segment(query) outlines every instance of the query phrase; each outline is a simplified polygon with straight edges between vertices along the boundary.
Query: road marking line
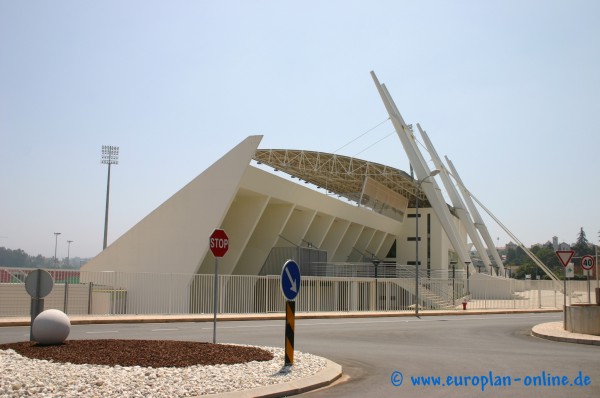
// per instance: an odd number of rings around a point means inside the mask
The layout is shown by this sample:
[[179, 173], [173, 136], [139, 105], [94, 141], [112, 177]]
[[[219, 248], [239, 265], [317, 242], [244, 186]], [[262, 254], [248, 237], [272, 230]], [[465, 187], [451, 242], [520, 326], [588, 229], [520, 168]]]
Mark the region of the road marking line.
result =
[[114, 330], [116, 331], [110, 330], [112, 331], [89, 331], [84, 333], [89, 334], [94, 334], [111, 333], [118, 333], [118, 331]]
[[159, 329], [154, 329], [150, 330], [153, 332], [162, 331], [177, 331], [181, 329], [175, 328], [161, 328]]

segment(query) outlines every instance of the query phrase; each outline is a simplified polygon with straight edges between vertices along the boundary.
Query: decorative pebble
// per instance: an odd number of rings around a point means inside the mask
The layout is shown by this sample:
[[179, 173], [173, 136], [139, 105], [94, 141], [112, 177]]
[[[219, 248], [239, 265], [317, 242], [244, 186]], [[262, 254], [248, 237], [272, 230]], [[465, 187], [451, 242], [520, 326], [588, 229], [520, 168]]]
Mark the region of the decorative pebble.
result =
[[[58, 363], [27, 358], [20, 355], [13, 350], [0, 350], [0, 397], [54, 396], [54, 392], [65, 398], [78, 397], [158, 397], [162, 396], [181, 397], [229, 392], [286, 382], [316, 374], [325, 367], [326, 362], [324, 358], [295, 351], [292, 371], [285, 374], [278, 373], [284, 364], [284, 350], [280, 348], [260, 347], [273, 353], [274, 357], [271, 361], [246, 363], [232, 365], [192, 366], [184, 368], [156, 368], [86, 365], [76, 365], [68, 363]], [[46, 384], [40, 391], [42, 379]], [[13, 369], [19, 369], [18, 373]]]

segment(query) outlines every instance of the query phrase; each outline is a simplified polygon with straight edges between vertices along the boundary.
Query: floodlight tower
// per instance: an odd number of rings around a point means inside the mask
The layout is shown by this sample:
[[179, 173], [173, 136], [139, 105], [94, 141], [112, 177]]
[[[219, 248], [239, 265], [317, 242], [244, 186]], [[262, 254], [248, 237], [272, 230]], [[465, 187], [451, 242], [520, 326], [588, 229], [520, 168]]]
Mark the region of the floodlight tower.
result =
[[102, 153], [101, 164], [108, 164], [108, 169], [107, 186], [106, 197], [105, 220], [104, 232], [103, 251], [107, 246], [107, 231], [108, 225], [109, 203], [110, 182], [110, 178], [111, 164], [118, 164], [119, 147], [115, 146], [108, 146], [102, 145]]
[[67, 264], [67, 268], [70, 268], [70, 244], [75, 241], [71, 240], [67, 240], [68, 246]]
[[58, 266], [57, 265], [57, 243], [58, 235], [62, 234], [60, 233], [62, 232], [54, 232], [55, 238], [55, 245], [54, 262], [54, 267]]

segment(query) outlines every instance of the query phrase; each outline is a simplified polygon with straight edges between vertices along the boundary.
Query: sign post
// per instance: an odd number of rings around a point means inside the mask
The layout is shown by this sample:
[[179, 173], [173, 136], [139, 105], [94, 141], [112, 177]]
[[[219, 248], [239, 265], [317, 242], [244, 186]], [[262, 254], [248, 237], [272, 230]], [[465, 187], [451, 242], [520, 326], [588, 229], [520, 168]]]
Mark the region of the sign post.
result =
[[286, 300], [286, 315], [285, 338], [285, 356], [284, 369], [288, 369], [293, 365], [294, 345], [295, 319], [295, 300], [299, 292], [301, 279], [299, 267], [293, 260], [288, 260], [282, 268], [281, 277], [281, 287], [283, 295]]
[[54, 283], [51, 274], [44, 270], [36, 269], [27, 276], [25, 280], [25, 288], [27, 292], [31, 297], [30, 316], [31, 316], [30, 329], [30, 341], [33, 341], [33, 336], [32, 329], [34, 320], [44, 309], [44, 297], [48, 295], [52, 291]]
[[588, 303], [592, 304], [591, 303], [591, 293], [590, 278], [591, 270], [593, 269], [595, 260], [593, 256], [589, 255], [587, 255], [582, 257], [581, 261], [581, 265], [582, 269], [586, 271], [587, 278], [588, 298]]
[[209, 239], [209, 247], [215, 258], [214, 278], [213, 299], [213, 307], [214, 311], [213, 322], [213, 344], [216, 344], [216, 329], [218, 305], [218, 258], [224, 256], [228, 250], [229, 244], [229, 239], [225, 231], [221, 229], [215, 229]]
[[567, 301], [566, 296], [567, 298], [567, 282], [566, 284], [567, 276], [567, 267], [574, 254], [573, 249], [568, 251], [556, 251], [556, 254], [565, 269], [564, 278], [564, 285], [563, 292], [564, 300], [563, 309], [564, 317], [563, 326], [566, 331], [567, 328], [566, 305]]
[[[596, 254], [596, 288], [600, 289], [600, 277], [598, 277], [598, 245], [594, 245], [594, 250]], [[596, 293], [596, 300], [597, 302], [600, 298], [600, 292], [599, 290], [597, 295]]]

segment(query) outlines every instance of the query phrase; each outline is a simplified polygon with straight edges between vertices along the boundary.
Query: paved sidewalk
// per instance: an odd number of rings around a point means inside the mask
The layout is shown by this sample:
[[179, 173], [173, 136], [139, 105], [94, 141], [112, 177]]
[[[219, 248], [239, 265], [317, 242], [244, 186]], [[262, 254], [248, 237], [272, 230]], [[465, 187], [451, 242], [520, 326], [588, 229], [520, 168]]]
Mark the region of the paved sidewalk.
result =
[[[132, 323], [160, 323], [183, 322], [213, 322], [213, 314], [205, 314], [151, 315], [68, 315], [72, 325], [93, 324]], [[397, 317], [415, 317], [414, 312], [404, 311], [372, 311], [368, 312], [296, 312], [296, 319], [319, 319]], [[422, 310], [418, 315], [423, 317], [432, 316], [453, 316], [476, 315], [503, 314], [546, 313], [557, 313], [563, 311], [558, 309], [480, 309], [466, 310]], [[285, 313], [254, 314], [218, 314], [218, 321], [277, 320], [285, 320]], [[7, 326], [30, 326], [30, 317], [0, 317], [0, 327]]]

